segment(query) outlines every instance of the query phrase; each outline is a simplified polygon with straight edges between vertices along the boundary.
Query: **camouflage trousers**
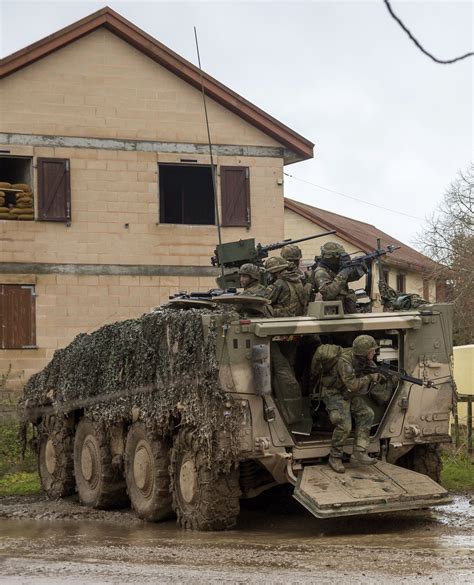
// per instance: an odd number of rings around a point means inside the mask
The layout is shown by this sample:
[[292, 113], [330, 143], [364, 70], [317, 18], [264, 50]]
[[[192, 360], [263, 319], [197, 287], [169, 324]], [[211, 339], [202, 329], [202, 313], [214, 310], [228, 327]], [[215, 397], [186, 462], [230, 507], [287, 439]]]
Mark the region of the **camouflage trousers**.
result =
[[374, 412], [367, 404], [361, 396], [354, 396], [346, 399], [339, 391], [332, 389], [323, 389], [322, 397], [329, 415], [331, 422], [335, 427], [332, 437], [331, 446], [331, 455], [338, 458], [342, 458], [344, 446], [351, 431], [352, 427], [352, 417], [354, 418], [355, 424], [355, 435], [354, 446], [355, 450], [366, 450], [369, 443], [370, 431], [374, 418]]
[[271, 360], [272, 380], [273, 388], [284, 418], [287, 424], [293, 424], [302, 420], [303, 416], [303, 404], [301, 388], [295, 376], [293, 367], [296, 355], [296, 345], [292, 342], [276, 342], [271, 342]]

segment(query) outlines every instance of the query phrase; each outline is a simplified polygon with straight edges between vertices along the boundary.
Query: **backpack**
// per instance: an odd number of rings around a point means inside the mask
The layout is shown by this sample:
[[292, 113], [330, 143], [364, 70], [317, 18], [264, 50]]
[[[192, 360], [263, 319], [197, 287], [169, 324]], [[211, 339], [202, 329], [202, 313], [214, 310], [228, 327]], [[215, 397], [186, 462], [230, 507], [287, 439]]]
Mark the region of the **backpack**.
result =
[[324, 378], [326, 378], [325, 382], [330, 382], [331, 375], [343, 350], [341, 346], [330, 344], [323, 344], [318, 347], [313, 356], [311, 364], [311, 385], [313, 398], [318, 398], [321, 392]]

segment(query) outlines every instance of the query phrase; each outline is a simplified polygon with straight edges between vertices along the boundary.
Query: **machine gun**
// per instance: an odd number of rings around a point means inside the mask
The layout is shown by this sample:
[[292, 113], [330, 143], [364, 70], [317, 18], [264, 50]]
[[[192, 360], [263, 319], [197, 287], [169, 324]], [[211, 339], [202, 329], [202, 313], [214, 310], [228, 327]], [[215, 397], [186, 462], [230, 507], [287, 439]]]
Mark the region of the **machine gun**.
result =
[[[334, 234], [335, 230], [334, 230], [297, 239], [286, 239], [279, 242], [267, 245], [256, 244], [255, 239], [251, 238], [222, 244], [218, 245], [215, 251], [215, 255], [211, 257], [211, 262], [212, 266], [218, 266], [225, 269], [239, 268], [246, 263], [252, 263], [258, 266], [263, 266], [263, 259], [267, 257], [269, 252], [283, 248], [284, 246]], [[222, 275], [217, 278], [217, 285], [222, 289], [227, 289], [233, 287], [240, 287], [239, 275], [238, 270], [236, 271]]]
[[405, 370], [401, 369], [397, 369], [391, 368], [389, 364], [383, 363], [375, 362], [365, 367], [364, 368], [364, 373], [379, 373], [386, 376], [394, 376], [400, 380], [409, 382], [416, 385], [423, 386], [428, 388], [432, 388], [436, 389], [436, 387], [431, 380], [425, 380], [411, 376]]

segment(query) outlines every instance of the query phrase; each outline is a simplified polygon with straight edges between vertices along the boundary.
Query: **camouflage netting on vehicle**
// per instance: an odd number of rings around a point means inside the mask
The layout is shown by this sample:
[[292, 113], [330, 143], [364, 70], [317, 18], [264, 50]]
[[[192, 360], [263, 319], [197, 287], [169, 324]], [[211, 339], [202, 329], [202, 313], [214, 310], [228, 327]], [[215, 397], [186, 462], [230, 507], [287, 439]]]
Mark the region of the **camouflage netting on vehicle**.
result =
[[[103, 424], [105, 429], [122, 420], [130, 422], [133, 411], [138, 413], [138, 419], [143, 421], [159, 434], [168, 435], [176, 424], [188, 425], [194, 428], [211, 467], [219, 468], [230, 467], [235, 460], [241, 416], [240, 408], [218, 383], [219, 366], [216, 345], [218, 331], [212, 320], [209, 334], [205, 337], [202, 325], [202, 316], [207, 314], [222, 315], [227, 323], [237, 316], [227, 309], [214, 310], [200, 309], [178, 310], [164, 307], [139, 318], [107, 325], [90, 334], [79, 334], [66, 348], [56, 351], [50, 363], [41, 371], [30, 378], [25, 387], [19, 410], [27, 414], [31, 404], [41, 412], [43, 405], [56, 412], [65, 412], [83, 407], [85, 415]], [[217, 439], [226, 436], [225, 442]]]

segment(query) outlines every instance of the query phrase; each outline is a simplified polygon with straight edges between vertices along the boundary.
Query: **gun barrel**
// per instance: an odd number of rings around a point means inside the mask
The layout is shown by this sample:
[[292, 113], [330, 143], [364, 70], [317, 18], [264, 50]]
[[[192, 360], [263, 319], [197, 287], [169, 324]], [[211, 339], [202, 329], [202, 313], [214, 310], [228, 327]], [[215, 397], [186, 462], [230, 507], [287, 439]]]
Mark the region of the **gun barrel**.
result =
[[286, 239], [276, 243], [271, 244], [264, 246], [258, 244], [257, 248], [263, 253], [274, 250], [282, 248], [287, 245], [294, 244], [309, 240], [331, 235], [336, 233], [336, 230], [326, 232], [322, 233], [295, 239]]

